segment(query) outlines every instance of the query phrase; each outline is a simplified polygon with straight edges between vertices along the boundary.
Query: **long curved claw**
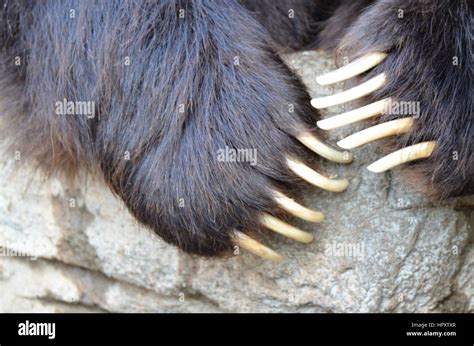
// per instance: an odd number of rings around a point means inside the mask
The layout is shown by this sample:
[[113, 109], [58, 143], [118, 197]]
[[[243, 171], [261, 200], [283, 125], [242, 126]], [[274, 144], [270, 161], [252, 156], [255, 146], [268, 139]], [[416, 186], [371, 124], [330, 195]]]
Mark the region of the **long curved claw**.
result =
[[323, 85], [327, 85], [346, 80], [367, 71], [368, 70], [377, 65], [387, 57], [387, 54], [382, 52], [373, 52], [375, 53], [370, 53], [358, 59], [347, 65], [323, 75], [317, 77], [316, 80], [318, 84]]
[[428, 141], [420, 143], [401, 149], [390, 154], [382, 158], [368, 166], [367, 169], [373, 172], [378, 173], [384, 172], [397, 166], [411, 161], [427, 158], [431, 155], [436, 145], [436, 141]]
[[319, 109], [325, 108], [344, 103], [360, 98], [367, 95], [380, 88], [384, 85], [386, 81], [386, 77], [385, 73], [382, 73], [357, 86], [337, 94], [332, 95], [323, 97], [315, 98], [311, 99], [311, 105], [316, 108]]
[[342, 152], [332, 148], [319, 139], [313, 135], [309, 133], [304, 133], [296, 137], [298, 140], [308, 148], [319, 155], [331, 161], [342, 163], [349, 163], [353, 161], [353, 156], [350, 152], [346, 151]]
[[347, 112], [324, 119], [317, 122], [318, 127], [324, 130], [330, 130], [354, 123], [359, 121], [373, 117], [384, 113], [387, 107], [390, 102], [390, 98], [386, 98], [370, 104]]
[[[364, 96], [376, 90], [385, 84], [386, 77], [383, 73], [360, 85], [335, 95], [312, 99], [311, 104], [316, 108], [325, 108], [354, 100]], [[387, 55], [383, 53], [371, 53], [339, 69], [322, 76], [317, 77], [317, 82], [322, 85], [330, 84], [345, 80], [360, 74], [380, 63]], [[329, 191], [340, 192], [346, 189], [348, 185], [347, 179], [331, 179], [324, 176], [297, 160], [287, 158], [287, 164], [290, 170], [303, 179], [316, 186]], [[353, 157], [350, 152], [342, 152], [329, 146], [308, 131], [295, 137], [305, 146], [319, 155], [329, 160], [340, 163], [352, 163]], [[371, 105], [332, 118], [319, 121], [318, 126], [324, 129], [331, 129], [379, 114], [383, 111], [386, 99]], [[262, 213], [260, 219], [262, 225], [273, 231], [300, 242], [309, 243], [313, 241], [313, 235], [303, 231], [267, 213]], [[297, 203], [292, 199], [277, 191], [273, 191], [275, 202], [283, 209], [293, 215], [310, 222], [320, 222], [325, 217], [322, 213], [311, 210]], [[233, 240], [235, 244], [261, 257], [275, 261], [282, 261], [282, 256], [243, 233], [234, 229]], [[357, 134], [347, 138], [357, 138]]]
[[324, 176], [302, 163], [293, 159], [287, 158], [287, 163], [289, 168], [297, 175], [311, 184], [321, 188], [328, 191], [335, 192], [339, 192], [343, 191], [347, 188], [348, 184], [348, 179], [331, 179]]
[[271, 260], [275, 262], [280, 262], [283, 258], [283, 257], [271, 249], [263, 245], [257, 241], [243, 233], [234, 229], [233, 242], [240, 247], [252, 253], [265, 259]]
[[340, 146], [345, 149], [353, 149], [357, 147], [382, 138], [390, 136], [397, 135], [408, 132], [412, 127], [415, 120], [411, 117], [407, 117], [386, 122], [363, 130], [347, 137], [336, 143]]
[[261, 221], [262, 225], [275, 232], [302, 243], [311, 243], [313, 240], [313, 235], [288, 224], [269, 214], [263, 213], [261, 217]]
[[292, 199], [286, 196], [282, 192], [274, 191], [275, 196], [275, 200], [280, 207], [288, 212], [293, 215], [304, 220], [315, 223], [321, 222], [324, 218], [324, 214], [320, 212], [314, 211], [303, 206], [299, 204]]

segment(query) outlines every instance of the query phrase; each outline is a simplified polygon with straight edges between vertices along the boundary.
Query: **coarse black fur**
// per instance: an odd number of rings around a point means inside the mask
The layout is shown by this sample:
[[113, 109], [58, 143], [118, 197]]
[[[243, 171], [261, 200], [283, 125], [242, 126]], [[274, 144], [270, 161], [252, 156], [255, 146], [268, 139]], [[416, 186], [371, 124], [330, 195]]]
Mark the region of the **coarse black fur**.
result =
[[[22, 160], [37, 164], [46, 172], [65, 172], [73, 176], [81, 167], [102, 175], [109, 186], [122, 199], [135, 217], [167, 241], [190, 253], [208, 256], [218, 255], [232, 248], [232, 230], [258, 232], [260, 211], [284, 217], [273, 201], [272, 188], [296, 198], [303, 184], [285, 165], [285, 157], [296, 157], [313, 166], [318, 162], [293, 137], [302, 131], [313, 130], [318, 114], [309, 106], [309, 97], [300, 81], [279, 58], [278, 53], [316, 47], [335, 48], [342, 39], [341, 46], [358, 54], [378, 49], [394, 52], [377, 70], [386, 70], [394, 79], [378, 96], [415, 97], [422, 101], [427, 112], [422, 115], [419, 129], [394, 143], [396, 147], [423, 138], [437, 139], [439, 144], [433, 159], [410, 165], [433, 191], [441, 189], [443, 196], [472, 193], [472, 46], [472, 5], [464, 0], [455, 5], [439, 0], [430, 2], [448, 8], [448, 13], [438, 14], [418, 23], [421, 27], [413, 37], [413, 27], [391, 20], [391, 10], [398, 5], [396, 1], [362, 1], [356, 5], [349, 1], [275, 0], [271, 1], [201, 0], [122, 1], [54, 0], [38, 2], [14, 0], [0, 0], [0, 98], [5, 139], [9, 143], [7, 155], [21, 151]], [[55, 102], [64, 100], [96, 102], [95, 117], [55, 114]], [[227, 147], [238, 149], [257, 149], [257, 163], [220, 161], [217, 152]], [[454, 71], [435, 62], [452, 53], [460, 54], [461, 67]], [[417, 21], [425, 17], [423, 1], [413, 1], [407, 12]], [[446, 161], [446, 156], [454, 148], [459, 150], [459, 161]], [[14, 64], [20, 56], [21, 65]]]
[[[363, 78], [370, 78], [384, 71], [388, 78], [388, 83], [382, 88], [370, 95], [368, 102], [390, 97], [395, 101], [420, 102], [420, 112], [415, 121], [414, 128], [407, 133], [382, 142], [383, 151], [388, 152], [421, 142], [435, 140], [438, 144], [430, 158], [403, 166], [403, 171], [411, 184], [431, 197], [437, 199], [470, 194], [474, 194], [474, 100], [473, 96], [474, 62], [474, 2], [470, 0], [438, 0], [426, 1], [382, 0], [374, 3], [366, 9], [351, 26], [339, 46], [340, 51], [355, 58], [370, 52], [381, 51], [389, 53], [388, 57], [379, 65]], [[386, 114], [375, 121], [381, 123], [407, 115]]]

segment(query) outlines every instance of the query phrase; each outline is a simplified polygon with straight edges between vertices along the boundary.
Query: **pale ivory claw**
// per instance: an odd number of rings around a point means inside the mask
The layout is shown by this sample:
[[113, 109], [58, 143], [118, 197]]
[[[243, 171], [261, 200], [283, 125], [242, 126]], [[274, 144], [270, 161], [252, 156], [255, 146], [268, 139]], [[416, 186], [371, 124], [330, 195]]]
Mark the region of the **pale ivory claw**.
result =
[[344, 126], [350, 124], [379, 115], [385, 112], [387, 107], [390, 102], [390, 98], [386, 98], [381, 100], [359, 108], [337, 115], [321, 120], [317, 122], [317, 126], [322, 129], [326, 130], [330, 130]]
[[384, 85], [386, 81], [386, 76], [384, 72], [359, 85], [345, 91], [339, 93], [324, 97], [314, 98], [310, 101], [312, 106], [318, 109], [326, 108], [332, 106], [337, 105], [351, 101], [362, 97], [367, 95], [380, 88]]
[[257, 241], [243, 233], [236, 230], [234, 230], [233, 241], [236, 245], [252, 253], [265, 259], [268, 259], [277, 262], [282, 261], [283, 257], [271, 249], [263, 245]]
[[275, 200], [280, 207], [288, 212], [293, 215], [304, 220], [315, 223], [320, 222], [324, 219], [324, 214], [320, 212], [314, 211], [303, 206], [299, 204], [292, 199], [277, 191], [274, 191], [275, 195]]
[[317, 77], [316, 80], [320, 85], [327, 85], [346, 80], [367, 71], [368, 70], [377, 65], [386, 58], [387, 54], [382, 52], [373, 52], [375, 53], [370, 53], [354, 61], [353, 62], [335, 70], [325, 74]]
[[353, 149], [357, 147], [382, 138], [390, 136], [398, 135], [406, 132], [410, 130], [413, 125], [414, 120], [411, 116], [406, 118], [398, 119], [390, 121], [377, 125], [371, 127], [363, 130], [347, 137], [339, 141], [337, 144], [341, 147], [345, 149]]
[[428, 141], [420, 143], [401, 149], [390, 154], [382, 158], [368, 166], [367, 169], [373, 172], [378, 173], [384, 172], [401, 164], [412, 161], [427, 158], [431, 155], [436, 145], [436, 141]]
[[313, 241], [313, 235], [309, 233], [303, 231], [269, 214], [263, 213], [261, 217], [261, 221], [262, 225], [275, 232], [302, 243], [309, 243]]
[[353, 161], [353, 156], [349, 151], [342, 152], [332, 148], [319, 139], [313, 135], [309, 133], [304, 133], [296, 137], [298, 140], [308, 148], [319, 155], [331, 161], [342, 163], [349, 163]]
[[321, 188], [328, 191], [335, 192], [339, 192], [343, 191], [347, 188], [348, 184], [348, 179], [331, 179], [324, 176], [302, 163], [293, 159], [287, 158], [287, 163], [289, 168], [297, 175], [311, 184]]

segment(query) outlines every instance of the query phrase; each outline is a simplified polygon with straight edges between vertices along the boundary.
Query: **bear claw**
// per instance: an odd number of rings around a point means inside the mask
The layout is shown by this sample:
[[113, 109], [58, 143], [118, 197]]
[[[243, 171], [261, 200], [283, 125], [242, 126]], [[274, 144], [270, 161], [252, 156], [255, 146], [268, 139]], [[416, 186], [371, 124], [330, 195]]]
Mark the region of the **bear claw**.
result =
[[[376, 125], [351, 135], [341, 140], [337, 143], [341, 148], [350, 149], [390, 136], [396, 136], [407, 132], [413, 129], [414, 117], [406, 117]], [[385, 156], [367, 167], [371, 172], [379, 173], [384, 172], [401, 164], [430, 157], [435, 147], [436, 141], [426, 141], [403, 148]], [[355, 100], [371, 93], [385, 85], [387, 77], [385, 73], [381, 73], [361, 84], [348, 90], [333, 95], [312, 99], [311, 104], [316, 108], [321, 109]], [[322, 85], [331, 84], [349, 79], [367, 71], [379, 64], [387, 57], [387, 53], [377, 52], [368, 54], [345, 66], [321, 76], [317, 77], [317, 82]], [[318, 127], [328, 130], [344, 126], [355, 122], [373, 117], [384, 113], [391, 100], [387, 98], [362, 107], [317, 122]]]

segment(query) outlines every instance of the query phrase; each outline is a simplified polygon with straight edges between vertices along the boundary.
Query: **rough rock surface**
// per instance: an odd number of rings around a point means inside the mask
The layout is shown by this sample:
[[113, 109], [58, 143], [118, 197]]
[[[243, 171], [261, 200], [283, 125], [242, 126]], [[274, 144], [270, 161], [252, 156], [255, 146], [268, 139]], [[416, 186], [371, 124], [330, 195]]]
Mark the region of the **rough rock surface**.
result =
[[[225, 312], [405, 312], [474, 311], [474, 255], [473, 236], [474, 226], [473, 197], [455, 199], [437, 204], [430, 203], [408, 189], [396, 172], [378, 175], [371, 173], [364, 168], [380, 156], [371, 144], [355, 151], [355, 161], [350, 165], [324, 164], [325, 173], [349, 178], [351, 183], [347, 191], [339, 194], [322, 192], [308, 188], [308, 194], [301, 197], [304, 204], [324, 212], [327, 218], [318, 226], [296, 221], [294, 223], [315, 234], [315, 241], [309, 245], [300, 245], [276, 235], [264, 240], [287, 258], [281, 263], [276, 265], [247, 253], [225, 260], [205, 260], [189, 256], [164, 243], [156, 236], [136, 223], [123, 206], [102, 183], [89, 178], [73, 186], [57, 180], [44, 182], [37, 176], [30, 178], [27, 173], [16, 170], [13, 158], [0, 171], [0, 312], [48, 311], [65, 312]], [[330, 94], [337, 89], [317, 87], [314, 76], [335, 67], [332, 57], [320, 52], [305, 52], [289, 56], [285, 59], [300, 73], [313, 96]], [[356, 131], [356, 126], [329, 134], [333, 140]], [[19, 256], [31, 253], [34, 257]]]

